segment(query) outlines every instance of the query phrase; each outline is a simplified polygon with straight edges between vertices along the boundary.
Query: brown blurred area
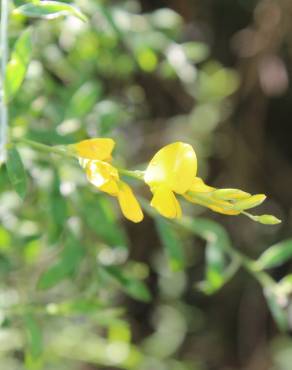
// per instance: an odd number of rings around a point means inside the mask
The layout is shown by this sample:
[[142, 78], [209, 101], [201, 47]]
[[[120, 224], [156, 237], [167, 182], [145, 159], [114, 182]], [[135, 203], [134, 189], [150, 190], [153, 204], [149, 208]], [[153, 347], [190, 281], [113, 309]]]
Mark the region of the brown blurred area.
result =
[[[208, 213], [208, 217], [212, 217], [227, 228], [236, 247], [254, 258], [268, 246], [291, 235], [292, 171], [292, 148], [291, 139], [292, 95], [291, 76], [292, 54], [292, 0], [173, 0], [169, 1], [141, 0], [142, 8], [145, 12], [163, 7], [171, 7], [183, 16], [186, 22], [183, 41], [203, 41], [210, 45], [211, 55], [225, 66], [234, 68], [240, 74], [241, 84], [239, 89], [232, 99], [232, 114], [219, 125], [214, 136], [213, 153], [209, 159], [208, 181], [214, 185], [236, 187], [247, 189], [254, 193], [262, 192], [268, 195], [269, 200], [266, 206], [262, 207], [263, 212], [276, 214], [284, 220], [283, 226], [271, 229], [251, 224], [249, 220], [228, 218]], [[206, 369], [229, 370], [233, 369], [260, 370], [277, 369], [273, 366], [271, 348], [273, 341], [279, 334], [270, 316], [260, 289], [255, 281], [241, 271], [233, 281], [211, 298], [195, 292], [191, 285], [185, 294], [186, 302], [197, 306], [204, 311], [208, 320], [196, 335], [188, 334], [180, 353], [185, 357], [191, 359], [197, 354], [206, 361]], [[155, 85], [155, 94], [146, 96], [153, 111], [153, 115], [158, 117], [185, 114], [197, 103], [187, 96], [169, 97], [163, 85]], [[133, 259], [147, 260], [149, 256], [145, 245], [145, 235], [149, 235], [148, 244], [151, 239], [152, 226], [150, 220], [138, 229], [130, 228], [134, 244], [145, 246], [133, 252]], [[150, 313], [148, 308], [144, 312], [144, 306], [134, 304], [130, 311], [136, 321], [145, 320]], [[278, 279], [291, 270], [291, 263], [276, 270], [273, 276]], [[148, 334], [150, 330], [145, 323], [136, 327], [138, 339], [141, 330]], [[155, 82], [147, 80], [143, 82], [147, 94], [147, 85]], [[150, 282], [155, 293], [155, 277]], [[193, 282], [195, 271], [188, 272]], [[157, 107], [157, 96], [161, 98]], [[148, 148], [156, 145], [150, 142]], [[153, 239], [153, 244], [159, 243]]]

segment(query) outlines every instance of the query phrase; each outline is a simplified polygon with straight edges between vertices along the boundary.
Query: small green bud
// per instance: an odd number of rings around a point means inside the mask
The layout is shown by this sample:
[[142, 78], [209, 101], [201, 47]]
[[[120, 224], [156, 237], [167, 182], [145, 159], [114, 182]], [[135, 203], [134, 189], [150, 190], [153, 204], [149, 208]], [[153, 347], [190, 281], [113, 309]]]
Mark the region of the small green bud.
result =
[[254, 216], [251, 218], [258, 222], [262, 224], [270, 225], [274, 225], [278, 224], [282, 222], [281, 220], [272, 215], [265, 214], [265, 215], [258, 216]]
[[266, 198], [267, 197], [263, 194], [258, 194], [256, 195], [250, 196], [249, 198], [242, 200], [238, 201], [235, 203], [234, 204], [234, 209], [238, 210], [239, 211], [243, 211], [247, 209], [253, 208], [261, 204]]

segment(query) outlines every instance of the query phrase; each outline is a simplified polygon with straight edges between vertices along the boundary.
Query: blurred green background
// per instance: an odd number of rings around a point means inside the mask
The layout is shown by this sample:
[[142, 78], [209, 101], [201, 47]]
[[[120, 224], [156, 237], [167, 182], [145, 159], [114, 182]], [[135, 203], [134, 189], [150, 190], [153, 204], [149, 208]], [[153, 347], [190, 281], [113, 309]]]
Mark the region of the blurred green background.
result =
[[[199, 174], [212, 186], [239, 188], [254, 193], [266, 193], [268, 198], [259, 213], [272, 213], [283, 220], [283, 224], [270, 227], [254, 223], [247, 218], [223, 216], [194, 205], [184, 204], [184, 213], [189, 217], [178, 224], [169, 223], [146, 210], [145, 221], [136, 225], [123, 219], [115, 201], [93, 189], [76, 162], [38, 152], [25, 145], [17, 145], [25, 168], [29, 191], [22, 201], [10, 185], [5, 165], [0, 168], [0, 369], [88, 370], [103, 369], [158, 370], [292, 370], [292, 340], [289, 336], [292, 319], [290, 295], [292, 291], [291, 263], [292, 251], [291, 231], [292, 169], [291, 122], [292, 4], [290, 0], [142, 0], [116, 1], [78, 0], [74, 3], [89, 19], [87, 23], [70, 14], [52, 19], [31, 18], [16, 14], [10, 17], [9, 42], [11, 50], [24, 30], [30, 29], [32, 41], [24, 47], [22, 58], [29, 60], [26, 79], [9, 106], [11, 137], [24, 137], [49, 145], [68, 144], [90, 137], [109, 136], [116, 140], [115, 160], [121, 167], [143, 169], [158, 148], [172, 141], [185, 141], [193, 145], [198, 156]], [[150, 192], [138, 182], [131, 182], [137, 194], [149, 200]], [[274, 248], [254, 265], [243, 256], [256, 260], [267, 248], [276, 244]], [[15, 0], [10, 9], [25, 4], [20, 0]], [[273, 283], [262, 273], [265, 269], [273, 279]]]

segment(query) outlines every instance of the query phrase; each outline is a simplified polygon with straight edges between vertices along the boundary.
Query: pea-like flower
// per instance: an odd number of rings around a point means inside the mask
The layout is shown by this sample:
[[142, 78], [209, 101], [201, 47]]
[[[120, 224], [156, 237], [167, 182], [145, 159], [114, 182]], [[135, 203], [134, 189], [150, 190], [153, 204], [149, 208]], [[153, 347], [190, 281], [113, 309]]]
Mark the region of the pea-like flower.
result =
[[120, 179], [118, 170], [110, 163], [111, 159], [111, 155], [115, 145], [114, 141], [109, 138], [96, 138], [82, 141], [68, 146], [68, 149], [72, 151], [78, 158], [80, 164], [85, 170], [88, 181], [101, 191], [117, 198], [122, 212], [126, 218], [136, 223], [142, 221], [143, 215], [141, 208], [129, 185], [121, 180]]
[[112, 154], [115, 144], [111, 138], [94, 138], [67, 146], [66, 150], [70, 156], [78, 157], [80, 164], [85, 170], [88, 181], [101, 191], [117, 198], [122, 212], [126, 218], [134, 222], [142, 222], [143, 216], [141, 208], [130, 186], [120, 179], [120, 173], [142, 180], [150, 187], [153, 196], [150, 204], [164, 217], [172, 219], [181, 217], [182, 211], [177, 196], [181, 196], [188, 201], [208, 208], [216, 212], [227, 215], [236, 215], [243, 214], [255, 221], [265, 224], [276, 224], [282, 221], [271, 215], [253, 215], [245, 211], [260, 205], [267, 197], [263, 194], [254, 195], [238, 189], [218, 189], [205, 184], [203, 180], [197, 176], [197, 159], [195, 151], [191, 145], [183, 142], [172, 143], [160, 149], [151, 160], [145, 172], [141, 171], [130, 171], [123, 169], [118, 169], [111, 164]]
[[237, 189], [219, 189], [206, 185], [202, 179], [197, 176], [197, 161], [195, 152], [191, 145], [181, 142], [175, 142], [164, 147], [157, 152], [149, 163], [145, 173], [144, 180], [148, 184], [153, 195], [151, 205], [162, 215], [168, 218], [180, 218], [182, 213], [180, 205], [175, 195], [181, 195], [187, 200], [193, 203], [207, 207], [218, 213], [229, 215], [235, 215], [244, 214], [255, 221], [267, 224], [276, 224], [280, 222], [276, 217], [269, 215], [254, 216], [246, 212], [247, 209], [253, 208], [261, 204], [267, 197], [263, 194], [252, 195], [244, 191]]
[[197, 172], [197, 160], [195, 152], [191, 145], [180, 142], [175, 142], [164, 147], [156, 153], [150, 162], [146, 170], [144, 178], [145, 181], [150, 187], [153, 197], [150, 204], [162, 215], [168, 218], [179, 218], [181, 215], [181, 208], [175, 194], [184, 194], [190, 189]]

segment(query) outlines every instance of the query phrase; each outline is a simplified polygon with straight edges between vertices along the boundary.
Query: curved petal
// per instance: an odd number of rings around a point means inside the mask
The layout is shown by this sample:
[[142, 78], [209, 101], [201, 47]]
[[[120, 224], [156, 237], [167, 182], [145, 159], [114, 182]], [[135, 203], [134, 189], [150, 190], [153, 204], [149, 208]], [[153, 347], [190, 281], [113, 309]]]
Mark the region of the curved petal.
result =
[[100, 161], [89, 161], [86, 165], [86, 173], [88, 181], [95, 186], [100, 190], [115, 196], [119, 190], [118, 185], [119, 177], [117, 169], [110, 165], [109, 163]]
[[165, 186], [159, 186], [154, 192], [153, 197], [151, 201], [151, 206], [153, 207], [163, 216], [171, 219], [176, 218], [180, 218], [182, 213], [180, 205], [174, 194], [172, 190]]
[[109, 180], [103, 185], [99, 187], [99, 190], [109, 194], [113, 196], [117, 196], [119, 191], [119, 188], [116, 181], [114, 180]]
[[175, 142], [164, 147], [156, 153], [150, 162], [146, 170], [144, 179], [147, 184], [152, 188], [158, 187], [160, 185], [164, 185], [168, 187], [173, 191], [179, 194], [183, 194], [189, 189], [196, 174], [197, 168], [197, 160], [195, 152], [191, 145], [181, 142]]
[[217, 204], [215, 205], [209, 205], [208, 208], [209, 208], [215, 212], [226, 215], [239, 215], [240, 213], [239, 211], [233, 210], [229, 210], [225, 208], [223, 203], [222, 206], [221, 206]]
[[129, 185], [121, 181], [119, 183], [119, 190], [118, 195], [117, 195], [120, 207], [122, 211], [122, 212], [126, 218], [136, 223], [137, 223], [143, 220], [143, 213], [139, 204]]
[[203, 193], [208, 192], [206, 193], [216, 190], [215, 188], [210, 186], [206, 185], [202, 179], [198, 177], [195, 177], [193, 180], [192, 184], [189, 190], [189, 191]]
[[94, 160], [111, 160], [111, 154], [115, 145], [115, 143], [112, 139], [108, 138], [96, 138], [92, 139], [84, 140], [76, 144], [73, 144], [72, 146], [78, 157]]

